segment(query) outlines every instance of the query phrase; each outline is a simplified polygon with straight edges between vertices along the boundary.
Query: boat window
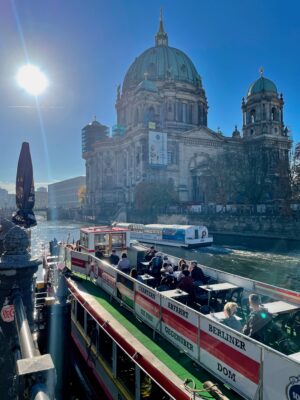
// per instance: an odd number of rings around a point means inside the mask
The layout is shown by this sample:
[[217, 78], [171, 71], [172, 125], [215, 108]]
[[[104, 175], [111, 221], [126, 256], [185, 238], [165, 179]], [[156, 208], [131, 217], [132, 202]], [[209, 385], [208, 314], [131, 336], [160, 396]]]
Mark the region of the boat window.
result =
[[125, 246], [125, 235], [124, 233], [120, 233], [116, 234], [115, 233], [111, 235], [112, 241], [112, 247], [115, 248], [124, 248]]
[[87, 248], [88, 246], [88, 234], [81, 232], [80, 233], [80, 244], [85, 247]]
[[169, 400], [170, 396], [159, 386], [142, 370], [140, 370], [140, 397], [141, 399], [154, 400]]
[[111, 368], [112, 366], [112, 340], [106, 333], [103, 329], [100, 329], [99, 332], [99, 353], [107, 363]]
[[98, 336], [98, 330], [96, 321], [88, 314], [87, 315], [87, 335], [90, 339], [91, 343], [93, 343], [97, 348]]
[[95, 246], [100, 245], [107, 245], [108, 243], [108, 234], [96, 234], [95, 237]]
[[199, 233], [198, 229], [195, 229], [195, 239], [198, 239], [199, 237]]
[[133, 396], [135, 393], [135, 364], [132, 360], [122, 349], [118, 347], [117, 350], [117, 379], [119, 379], [123, 384], [131, 393]]
[[80, 303], [78, 301], [77, 304], [77, 320], [82, 327], [84, 328], [84, 309]]
[[75, 317], [76, 307], [76, 301], [73, 297], [71, 301], [71, 312]]

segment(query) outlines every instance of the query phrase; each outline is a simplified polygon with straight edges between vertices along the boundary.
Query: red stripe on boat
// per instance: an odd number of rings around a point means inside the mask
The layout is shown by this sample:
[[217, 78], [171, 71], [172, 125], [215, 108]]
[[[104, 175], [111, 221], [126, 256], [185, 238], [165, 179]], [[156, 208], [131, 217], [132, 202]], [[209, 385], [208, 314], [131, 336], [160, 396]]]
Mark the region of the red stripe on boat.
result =
[[72, 261], [71, 259], [72, 265], [75, 265], [79, 267], [85, 268], [85, 260], [83, 260], [75, 258], [72, 257]]
[[300, 302], [300, 294], [286, 289], [279, 288], [275, 288], [267, 284], [266, 284], [260, 282], [255, 284], [256, 288], [257, 287], [263, 288], [276, 294], [280, 293], [279, 294], [283, 295], [283, 297], [291, 301], [291, 300], [297, 303], [298, 305]]
[[190, 322], [181, 318], [175, 314], [164, 308], [162, 308], [162, 321], [166, 324], [174, 329], [188, 339], [197, 344], [197, 338], [198, 328], [190, 323]]
[[139, 292], [136, 292], [135, 295], [135, 301], [140, 307], [144, 309], [151, 314], [157, 318], [161, 317], [160, 316], [160, 305], [156, 303], [152, 300], [145, 296]]
[[218, 359], [222, 361], [239, 373], [256, 384], [260, 383], [259, 382], [259, 374], [260, 364], [256, 361], [243, 354], [231, 347], [212, 336], [200, 329], [200, 348], [208, 352]]

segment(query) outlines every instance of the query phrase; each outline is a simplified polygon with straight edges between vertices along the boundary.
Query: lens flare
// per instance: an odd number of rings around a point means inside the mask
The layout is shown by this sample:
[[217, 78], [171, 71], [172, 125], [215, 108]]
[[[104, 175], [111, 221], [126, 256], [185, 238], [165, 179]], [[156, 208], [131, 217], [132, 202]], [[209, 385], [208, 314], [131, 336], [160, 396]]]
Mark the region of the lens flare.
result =
[[49, 85], [48, 77], [42, 72], [38, 66], [28, 64], [21, 67], [18, 72], [16, 77], [18, 85], [27, 92], [32, 95], [37, 96], [44, 92]]

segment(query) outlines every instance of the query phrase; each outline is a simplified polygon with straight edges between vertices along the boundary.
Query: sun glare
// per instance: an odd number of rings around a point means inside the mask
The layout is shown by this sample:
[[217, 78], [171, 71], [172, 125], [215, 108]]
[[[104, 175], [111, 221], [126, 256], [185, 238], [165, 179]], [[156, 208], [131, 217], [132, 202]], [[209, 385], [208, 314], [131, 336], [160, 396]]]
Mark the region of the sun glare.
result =
[[22, 66], [19, 70], [17, 74], [17, 81], [18, 85], [30, 94], [36, 96], [40, 95], [48, 87], [49, 83], [46, 75], [42, 72], [38, 66], [29, 64]]

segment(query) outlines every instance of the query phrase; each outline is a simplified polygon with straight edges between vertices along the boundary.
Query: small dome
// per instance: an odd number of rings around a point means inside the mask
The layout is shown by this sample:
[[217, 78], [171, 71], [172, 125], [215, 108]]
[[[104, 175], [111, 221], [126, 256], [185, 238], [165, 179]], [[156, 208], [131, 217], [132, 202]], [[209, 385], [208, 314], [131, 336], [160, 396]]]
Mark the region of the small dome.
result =
[[154, 82], [150, 81], [151, 80], [144, 79], [143, 81], [139, 83], [136, 90], [144, 90], [152, 92], [156, 92], [158, 91], [157, 87]]
[[272, 92], [277, 94], [277, 89], [275, 84], [270, 80], [262, 76], [250, 85], [248, 92], [248, 96], [253, 95], [264, 92]]

